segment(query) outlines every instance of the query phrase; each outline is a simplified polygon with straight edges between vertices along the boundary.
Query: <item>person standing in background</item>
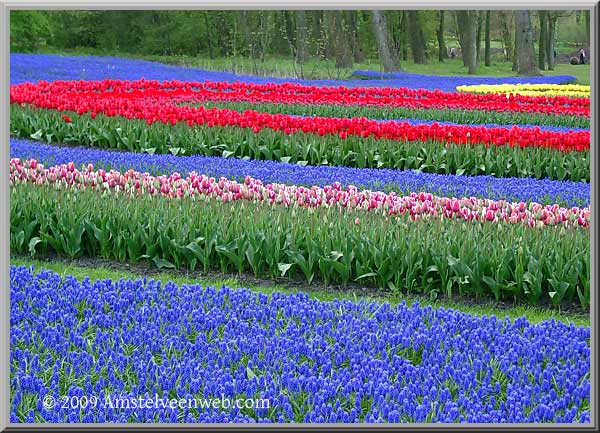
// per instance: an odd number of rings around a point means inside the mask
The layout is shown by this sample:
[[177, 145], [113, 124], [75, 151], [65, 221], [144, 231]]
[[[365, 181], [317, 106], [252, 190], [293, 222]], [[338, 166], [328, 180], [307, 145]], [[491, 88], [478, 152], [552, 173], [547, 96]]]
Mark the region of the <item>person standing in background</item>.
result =
[[581, 48], [579, 52], [579, 62], [581, 65], [585, 64], [585, 57], [586, 57], [584, 48]]

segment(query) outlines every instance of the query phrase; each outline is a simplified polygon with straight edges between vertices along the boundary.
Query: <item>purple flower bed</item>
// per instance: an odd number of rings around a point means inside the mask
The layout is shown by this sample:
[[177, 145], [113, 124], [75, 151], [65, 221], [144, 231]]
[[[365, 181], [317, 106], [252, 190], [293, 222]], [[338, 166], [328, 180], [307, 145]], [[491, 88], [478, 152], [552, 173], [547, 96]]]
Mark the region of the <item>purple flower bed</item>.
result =
[[382, 80], [379, 71], [366, 71], [372, 80], [307, 80], [267, 77], [258, 77], [169, 65], [156, 62], [101, 56], [70, 56], [43, 54], [29, 54], [11, 53], [10, 58], [10, 83], [15, 84], [28, 81], [36, 82], [40, 80], [96, 80], [109, 79], [136, 80], [142, 78], [160, 80], [202, 81], [206, 80], [231, 82], [240, 81], [258, 83], [268, 83], [289, 82], [328, 86], [342, 85], [350, 87], [364, 86], [383, 87], [402, 87], [436, 89], [454, 92], [457, 85], [512, 83], [564, 83], [574, 81], [576, 77], [562, 76], [525, 78], [507, 77], [449, 77], [414, 74], [400, 74], [391, 79]]
[[[475, 316], [447, 309], [338, 300], [323, 303], [304, 294], [286, 295], [277, 292], [269, 296], [243, 289], [205, 287], [143, 280], [89, 282], [42, 269], [37, 275], [32, 268], [10, 267], [11, 422], [310, 422], [314, 423], [397, 422], [517, 422], [590, 423], [590, 329], [551, 320], [534, 326], [523, 318], [515, 320]], [[259, 398], [268, 401], [270, 408], [244, 409], [150, 409], [114, 408], [106, 404], [116, 396], [134, 398], [157, 395], [161, 398]], [[78, 401], [84, 396], [98, 399], [93, 407], [62, 408], [64, 397]]]
[[[356, 70], [352, 73], [358, 77], [371, 80], [378, 79], [396, 83], [394, 87], [413, 87], [408, 83], [420, 83], [417, 87], [429, 89], [437, 88], [441, 90], [452, 91], [456, 91], [456, 86], [467, 85], [474, 85], [487, 84], [491, 85], [500, 84], [518, 84], [522, 83], [541, 84], [564, 84], [571, 83], [576, 81], [576, 77], [568, 75], [563, 75], [527, 77], [488, 77], [440, 76], [435, 76], [420, 74], [397, 72], [386, 72], [362, 70]], [[435, 87], [439, 83], [441, 87]]]
[[565, 206], [589, 206], [590, 194], [590, 184], [581, 182], [542, 180], [527, 178], [498, 178], [490, 176], [470, 176], [444, 175], [384, 169], [365, 169], [323, 166], [307, 166], [271, 161], [242, 160], [216, 157], [192, 156], [154, 155], [93, 149], [80, 147], [59, 147], [26, 140], [10, 138], [10, 157], [25, 159], [35, 159], [46, 165], [62, 164], [73, 162], [78, 166], [91, 163], [98, 167], [113, 168], [122, 171], [131, 169], [156, 175], [177, 172], [186, 175], [192, 171], [215, 177], [224, 177], [241, 181], [247, 175], [267, 183], [282, 183], [290, 185], [320, 186], [329, 185], [336, 181], [346, 185], [353, 185], [365, 189], [404, 193], [424, 191], [444, 196], [464, 197], [477, 196], [496, 200], [525, 201], [534, 201], [545, 204], [558, 203]]

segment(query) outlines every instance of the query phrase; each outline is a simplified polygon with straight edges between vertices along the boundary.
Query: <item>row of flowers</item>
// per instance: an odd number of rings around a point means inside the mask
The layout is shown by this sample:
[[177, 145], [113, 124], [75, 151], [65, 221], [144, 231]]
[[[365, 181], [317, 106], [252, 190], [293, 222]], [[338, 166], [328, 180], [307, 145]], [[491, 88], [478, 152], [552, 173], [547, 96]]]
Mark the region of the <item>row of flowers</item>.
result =
[[[80, 280], [51, 271], [12, 266], [10, 270], [10, 298], [11, 386], [10, 417], [12, 422], [240, 422], [297, 422], [317, 423], [434, 422], [455, 423], [590, 422], [590, 329], [552, 320], [535, 325], [522, 318], [514, 320], [483, 317], [427, 306], [343, 300], [323, 302], [301, 293], [290, 295], [275, 292], [270, 296], [245, 289], [218, 288], [149, 280]], [[157, 395], [163, 399], [222, 398], [256, 398], [268, 402], [251, 411], [228, 408], [190, 409], [189, 405], [161, 408], [106, 405], [106, 396], [140, 397]], [[83, 396], [97, 396], [96, 404], [79, 405]]]
[[[469, 221], [519, 223], [537, 227], [562, 225], [588, 228], [590, 219], [590, 208], [565, 208], [558, 205], [544, 205], [533, 202], [512, 203], [502, 200], [497, 201], [477, 198], [446, 198], [423, 192], [402, 196], [396, 194], [361, 190], [351, 185], [344, 188], [338, 181], [332, 185], [307, 187], [281, 184], [264, 184], [259, 180], [246, 176], [243, 183], [223, 178], [217, 179], [193, 172], [184, 178], [178, 173], [156, 176], [130, 170], [124, 173], [114, 170], [106, 171], [102, 169], [95, 170], [92, 164], [79, 171], [72, 162], [47, 168], [35, 160], [10, 159], [10, 183], [54, 184], [58, 187], [120, 192], [129, 194], [158, 195], [174, 198], [188, 197], [204, 199], [212, 199], [228, 202], [237, 200], [264, 201], [272, 205], [294, 206], [306, 208], [325, 207], [340, 207], [382, 212], [391, 215], [409, 214], [413, 219], [435, 217]], [[356, 224], [361, 224], [357, 217]]]
[[106, 80], [97, 82], [87, 81], [64, 81], [29, 83], [11, 86], [11, 93], [17, 102], [23, 95], [34, 94], [67, 94], [93, 92], [94, 96], [100, 98], [114, 98], [139, 97], [141, 91], [146, 96], [183, 101], [242, 101], [256, 103], [268, 103], [272, 102], [290, 104], [329, 105], [388, 107], [399, 107], [419, 109], [452, 109], [536, 113], [563, 115], [589, 116], [589, 98], [583, 98], [507, 95], [483, 95], [460, 92], [431, 91], [426, 89], [394, 88], [360, 88], [307, 86], [293, 83], [267, 84], [213, 82], [185, 82], [173, 80], [164, 82], [141, 80], [132, 82], [119, 80]]
[[[408, 122], [380, 121], [363, 118], [299, 117], [286, 114], [272, 114], [248, 110], [241, 112], [225, 108], [194, 107], [177, 105], [178, 98], [173, 99], [169, 92], [147, 89], [116, 93], [109, 92], [109, 97], [97, 91], [81, 92], [74, 91], [70, 86], [78, 87], [77, 83], [63, 83], [62, 92], [46, 93], [45, 85], [29, 85], [20, 87], [19, 91], [11, 92], [11, 104], [30, 104], [42, 108], [76, 112], [80, 114], [89, 113], [92, 118], [101, 113], [107, 116], [118, 116], [130, 119], [144, 119], [149, 125], [156, 122], [175, 124], [184, 122], [191, 126], [197, 125], [216, 126], [233, 126], [252, 129], [255, 133], [265, 128], [289, 134], [298, 133], [311, 133], [320, 135], [336, 135], [343, 139], [349, 136], [406, 141], [435, 141], [443, 143], [530, 147], [547, 147], [566, 152], [588, 150], [590, 143], [590, 131], [557, 132], [532, 128], [488, 128], [479, 126], [427, 124], [412, 125]], [[70, 122], [70, 117], [66, 113], [63, 120]], [[103, 83], [91, 83], [97, 87]]]
[[27, 140], [10, 138], [10, 158], [34, 159], [48, 166], [72, 162], [78, 167], [91, 163], [96, 167], [126, 171], [130, 169], [157, 175], [179, 172], [185, 176], [193, 171], [217, 178], [223, 177], [240, 181], [247, 175], [267, 183], [278, 183], [306, 186], [323, 186], [339, 182], [343, 185], [354, 185], [361, 189], [375, 190], [405, 194], [415, 191], [429, 192], [443, 196], [488, 198], [495, 200], [534, 202], [546, 204], [558, 203], [564, 206], [589, 206], [590, 196], [590, 184], [584, 182], [562, 181], [528, 178], [501, 178], [486, 176], [445, 175], [404, 170], [356, 168], [328, 166], [305, 166], [277, 161], [245, 160], [237, 158], [210, 157], [199, 155], [186, 156], [165, 154], [153, 154], [94, 149], [85, 147], [55, 146]]
[[569, 84], [575, 82], [577, 78], [571, 75], [530, 76], [526, 77], [511, 76], [497, 77], [450, 75], [445, 76], [399, 72], [388, 72], [369, 70], [354, 70], [352, 75], [368, 80], [378, 79], [391, 84], [399, 82], [404, 83], [414, 82], [428, 84], [433, 80], [437, 83], [437, 88], [452, 91], [459, 85], [473, 85], [486, 84], [490, 85], [505, 84]]
[[577, 98], [589, 98], [590, 94], [590, 85], [578, 85], [574, 84], [568, 85], [547, 84], [505, 84], [489, 85], [485, 84], [477, 85], [470, 85], [456, 86], [458, 91], [482, 94], [511, 94], [525, 96], [534, 96], [532, 97], [546, 96], [550, 97], [561, 96]]

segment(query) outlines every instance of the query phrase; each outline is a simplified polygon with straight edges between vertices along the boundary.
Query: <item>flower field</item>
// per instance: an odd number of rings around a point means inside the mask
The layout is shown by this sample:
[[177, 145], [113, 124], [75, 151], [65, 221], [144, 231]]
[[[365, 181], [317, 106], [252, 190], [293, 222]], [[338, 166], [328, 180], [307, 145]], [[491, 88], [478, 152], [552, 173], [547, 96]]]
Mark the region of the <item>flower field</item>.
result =
[[[114, 58], [12, 54], [11, 58], [10, 251], [21, 257], [103, 260], [181, 272], [248, 275], [263, 281], [292, 281], [315, 287], [363, 286], [386, 295], [414, 294], [430, 300], [455, 298], [589, 311], [590, 301], [590, 91], [569, 85], [573, 77], [441, 77], [356, 71], [357, 80], [339, 82], [258, 78]], [[421, 423], [426, 422], [590, 423], [590, 328], [553, 320], [536, 323], [493, 316], [478, 316], [445, 308], [358, 300], [319, 301], [305, 293], [268, 295], [237, 287], [166, 283], [149, 278], [91, 281], [24, 266], [11, 266], [11, 422]], [[115, 408], [105, 403], [114, 397], [236, 398], [269, 401], [269, 408]], [[61, 407], [62, 400], [82, 402], [85, 396], [86, 407]]]
[[[553, 321], [535, 327], [522, 320], [511, 322], [493, 318], [479, 318], [448, 310], [436, 310], [426, 307], [342, 301], [323, 304], [304, 295], [266, 297], [243, 289], [164, 285], [152, 281], [82, 282], [44, 270], [36, 275], [22, 266], [11, 270], [11, 297], [14, 303], [30, 306], [12, 311], [12, 365], [19, 370], [18, 388], [13, 398], [13, 419], [20, 415], [32, 421], [38, 417], [51, 422], [129, 422], [536, 422], [589, 422], [589, 330]], [[176, 392], [178, 396], [219, 394], [255, 396], [271, 399], [272, 408], [249, 412], [123, 410], [119, 412], [101, 405], [88, 411], [49, 410], [35, 404], [32, 395], [77, 396], [112, 393], [136, 395]]]

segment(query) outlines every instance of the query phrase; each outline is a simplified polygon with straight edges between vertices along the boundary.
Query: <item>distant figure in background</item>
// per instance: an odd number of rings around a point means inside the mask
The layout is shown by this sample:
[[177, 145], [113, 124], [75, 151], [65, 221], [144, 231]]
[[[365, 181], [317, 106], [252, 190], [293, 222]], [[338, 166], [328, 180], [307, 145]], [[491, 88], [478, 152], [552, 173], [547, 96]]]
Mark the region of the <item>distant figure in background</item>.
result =
[[456, 58], [456, 50], [453, 46], [453, 48], [451, 48], [450, 53], [450, 58], [452, 59]]
[[581, 48], [579, 52], [579, 64], [581, 64], [581, 65], [585, 64], [585, 58], [586, 56], [584, 48]]
[[553, 54], [555, 62], [556, 61], [557, 55], [557, 53], [555, 49], [554, 48]]

